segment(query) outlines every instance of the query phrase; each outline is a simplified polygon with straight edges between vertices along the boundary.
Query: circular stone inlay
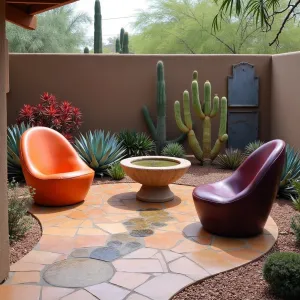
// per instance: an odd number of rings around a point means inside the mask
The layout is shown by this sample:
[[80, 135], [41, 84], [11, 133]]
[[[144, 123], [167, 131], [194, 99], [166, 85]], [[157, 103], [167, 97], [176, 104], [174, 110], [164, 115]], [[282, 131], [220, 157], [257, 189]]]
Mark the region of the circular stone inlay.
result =
[[118, 241], [111, 241], [107, 243], [108, 248], [109, 247], [120, 248], [122, 246], [122, 242]]
[[140, 248], [142, 245], [138, 242], [130, 242], [126, 244], [126, 248], [127, 247], [130, 249]]
[[131, 236], [138, 237], [146, 237], [154, 234], [154, 231], [150, 229], [138, 229], [136, 230], [132, 230], [130, 234]]
[[159, 227], [164, 227], [168, 225], [165, 223], [159, 222], [155, 222], [151, 224], [152, 226]]
[[110, 262], [120, 257], [121, 256], [120, 251], [113, 247], [100, 247], [102, 248], [98, 248], [91, 253], [90, 258], [91, 258], [108, 262]]
[[44, 280], [51, 285], [59, 287], [72, 288], [81, 288], [102, 283], [109, 280], [113, 276], [114, 272], [112, 266], [107, 263], [100, 261], [91, 259], [81, 258], [72, 258], [55, 263], [49, 267], [46, 271], [43, 276]]

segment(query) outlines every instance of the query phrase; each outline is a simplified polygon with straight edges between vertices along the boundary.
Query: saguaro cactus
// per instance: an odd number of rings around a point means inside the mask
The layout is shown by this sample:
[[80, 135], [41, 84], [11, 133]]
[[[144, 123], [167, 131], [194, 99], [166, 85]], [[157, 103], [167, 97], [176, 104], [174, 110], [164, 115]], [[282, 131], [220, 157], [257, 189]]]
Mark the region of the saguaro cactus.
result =
[[128, 54], [129, 52], [129, 35], [127, 31], [126, 33], [124, 28], [121, 28], [120, 34], [120, 38], [117, 38], [116, 43], [116, 53], [124, 54]]
[[157, 62], [157, 99], [156, 103], [157, 109], [157, 126], [155, 127], [150, 115], [147, 107], [145, 105], [142, 110], [145, 120], [151, 135], [156, 144], [156, 150], [157, 154], [160, 154], [163, 148], [169, 143], [179, 142], [183, 142], [186, 137], [186, 133], [184, 133], [176, 139], [171, 141], [167, 141], [166, 132], [166, 94], [165, 87], [164, 70], [164, 66], [162, 61]]
[[217, 115], [219, 111], [219, 105], [220, 101], [218, 96], [216, 95], [213, 100], [213, 104], [211, 106], [211, 85], [209, 81], [206, 81], [204, 85], [204, 103], [200, 103], [198, 80], [198, 73], [195, 71], [193, 75], [192, 90], [192, 105], [197, 115], [203, 122], [203, 151], [195, 135], [193, 128], [190, 107], [190, 101], [189, 92], [185, 90], [183, 97], [184, 122], [182, 121], [181, 114], [181, 109], [179, 101], [176, 101], [174, 105], [175, 117], [177, 125], [181, 131], [188, 134], [189, 144], [196, 158], [202, 163], [205, 159], [209, 159], [212, 161], [218, 156], [223, 144], [227, 141], [228, 137], [226, 133], [227, 121], [227, 101], [226, 97], [222, 97], [221, 102], [220, 124], [218, 138], [212, 150], [211, 147], [211, 119]]
[[95, 10], [94, 19], [94, 53], [101, 53], [103, 52], [102, 45], [102, 23], [101, 8], [100, 1], [98, 0], [96, 0], [94, 10]]

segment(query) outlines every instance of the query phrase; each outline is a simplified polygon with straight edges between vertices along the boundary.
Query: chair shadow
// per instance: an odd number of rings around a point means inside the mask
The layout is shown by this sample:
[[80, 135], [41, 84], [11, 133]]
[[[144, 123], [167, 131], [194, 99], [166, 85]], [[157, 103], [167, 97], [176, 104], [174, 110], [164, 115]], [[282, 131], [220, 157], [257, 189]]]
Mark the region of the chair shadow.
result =
[[[186, 226], [182, 231], [182, 235], [187, 239], [197, 244], [205, 245], [209, 248], [213, 247], [213, 250], [217, 252], [224, 252], [229, 255], [233, 256], [234, 258], [244, 260], [245, 258], [245, 254], [242, 250], [249, 250], [253, 254], [253, 258], [248, 261], [250, 262], [259, 258], [276, 246], [276, 240], [269, 230], [265, 229], [264, 228], [264, 232], [258, 235], [251, 237], [240, 238], [236, 238], [220, 236], [215, 235], [208, 232], [202, 227], [201, 222], [196, 222]], [[267, 236], [269, 240], [270, 247], [267, 246], [265, 250], [260, 251], [250, 245], [248, 241], [259, 239], [261, 237], [263, 241], [264, 236]], [[221, 240], [221, 243], [215, 243], [217, 239]]]
[[37, 214], [42, 215], [52, 213], [56, 213], [63, 212], [79, 207], [85, 203], [85, 202], [83, 199], [82, 201], [75, 204], [63, 206], [50, 206], [42, 205], [34, 203], [31, 206], [29, 210], [32, 214]]

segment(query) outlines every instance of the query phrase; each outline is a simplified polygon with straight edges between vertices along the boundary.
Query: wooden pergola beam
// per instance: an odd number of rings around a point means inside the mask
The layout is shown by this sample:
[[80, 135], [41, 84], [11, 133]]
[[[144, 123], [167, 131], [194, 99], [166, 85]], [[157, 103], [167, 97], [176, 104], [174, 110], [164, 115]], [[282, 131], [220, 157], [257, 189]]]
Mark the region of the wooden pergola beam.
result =
[[62, 0], [36, 0], [38, 1], [30, 0], [6, 0], [6, 3], [11, 4], [22, 4], [33, 5], [40, 4], [44, 5], [51, 4], [52, 6], [54, 5], [61, 4], [62, 2]]
[[11, 22], [22, 27], [26, 29], [32, 30], [36, 29], [37, 24], [37, 20], [36, 16], [27, 14], [22, 10], [10, 4], [6, 4], [6, 20]]
[[[50, 9], [54, 9], [59, 7], [62, 6], [78, 1], [78, 0], [61, 0], [56, 4], [37, 4], [29, 6], [28, 11], [28, 13], [32, 15], [41, 13], [49, 10]], [[39, 0], [35, 2], [39, 2], [41, 0]], [[53, 0], [48, 0], [51, 1]]]

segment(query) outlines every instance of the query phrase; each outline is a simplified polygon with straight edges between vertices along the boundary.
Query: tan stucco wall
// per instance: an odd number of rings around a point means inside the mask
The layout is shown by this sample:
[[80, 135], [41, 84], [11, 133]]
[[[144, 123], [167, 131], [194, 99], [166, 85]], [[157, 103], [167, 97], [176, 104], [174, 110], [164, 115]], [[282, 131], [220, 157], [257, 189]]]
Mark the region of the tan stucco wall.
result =
[[0, 283], [8, 276], [9, 268], [9, 253], [8, 230], [8, 221], [7, 214], [8, 210], [7, 203], [7, 194], [6, 190], [7, 174], [6, 143], [6, 127], [7, 123], [6, 114], [6, 67], [5, 61], [6, 55], [6, 50], [5, 43], [6, 45], [5, 34], [5, 2], [0, 0]]
[[[190, 88], [193, 69], [199, 70], [199, 81], [201, 85], [201, 95], [203, 90], [203, 83], [208, 79], [212, 82], [213, 93], [227, 96], [227, 76], [232, 74], [232, 65], [244, 61], [255, 65], [256, 73], [260, 78], [260, 96], [261, 110], [260, 119], [261, 123], [260, 130], [260, 139], [267, 140], [270, 134], [270, 115], [269, 111], [270, 101], [271, 56], [193, 55], [175, 55], [155, 56], [147, 55], [143, 56], [133, 55], [52, 55], [10, 54], [10, 92], [8, 96], [8, 124], [15, 123], [17, 112], [24, 103], [34, 104], [39, 101], [39, 96], [44, 90], [54, 93], [61, 99], [67, 99], [82, 109], [84, 120], [82, 131], [99, 128], [116, 132], [124, 128], [135, 129], [141, 131], [147, 130], [141, 111], [142, 105], [147, 104], [152, 115], [156, 117], [156, 64], [159, 59], [163, 60], [165, 64], [168, 108], [168, 138], [174, 138], [180, 133], [175, 123], [173, 109], [174, 100], [181, 100], [183, 91]], [[215, 140], [218, 130], [218, 122], [216, 118], [213, 123], [213, 135]], [[197, 132], [201, 132], [202, 122], [194, 117]]]
[[280, 55], [276, 55], [272, 57], [272, 94], [271, 117], [271, 138], [281, 138], [300, 151], [300, 136], [298, 128], [298, 123], [300, 119], [300, 91], [299, 87], [300, 83], [300, 52], [292, 53]]

